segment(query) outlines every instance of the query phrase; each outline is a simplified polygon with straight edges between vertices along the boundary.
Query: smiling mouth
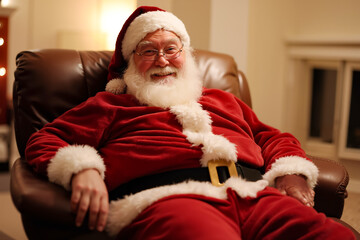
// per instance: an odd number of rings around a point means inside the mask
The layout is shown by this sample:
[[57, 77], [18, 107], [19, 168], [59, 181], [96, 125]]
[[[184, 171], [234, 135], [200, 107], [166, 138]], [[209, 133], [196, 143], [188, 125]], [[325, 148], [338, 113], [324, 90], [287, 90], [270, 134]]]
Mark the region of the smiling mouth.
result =
[[174, 72], [170, 72], [166, 73], [156, 73], [151, 75], [151, 78], [155, 80], [158, 79], [162, 79], [168, 77], [175, 77], [176, 75], [176, 73]]

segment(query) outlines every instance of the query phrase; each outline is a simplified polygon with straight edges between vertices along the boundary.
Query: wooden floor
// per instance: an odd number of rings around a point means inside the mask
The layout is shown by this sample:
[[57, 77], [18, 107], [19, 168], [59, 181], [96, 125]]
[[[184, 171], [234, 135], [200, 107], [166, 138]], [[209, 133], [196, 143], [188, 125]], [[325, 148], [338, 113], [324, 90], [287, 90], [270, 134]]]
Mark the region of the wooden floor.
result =
[[343, 213], [342, 220], [348, 223], [355, 229], [359, 232], [360, 232], [360, 193], [349, 192], [349, 197], [345, 200], [345, 204]]
[[22, 226], [21, 219], [20, 215], [14, 206], [11, 199], [10, 192], [9, 194], [10, 178], [9, 173], [5, 172], [0, 172], [0, 239], [9, 240], [13, 239], [16, 240], [27, 240], [24, 230]]

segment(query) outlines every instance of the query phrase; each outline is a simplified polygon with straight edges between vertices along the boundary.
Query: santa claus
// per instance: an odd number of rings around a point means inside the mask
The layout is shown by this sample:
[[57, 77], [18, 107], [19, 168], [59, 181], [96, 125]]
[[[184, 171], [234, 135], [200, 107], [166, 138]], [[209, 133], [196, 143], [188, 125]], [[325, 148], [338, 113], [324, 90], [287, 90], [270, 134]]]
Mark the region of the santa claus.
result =
[[[71, 205], [76, 215], [76, 225], [81, 226], [85, 215], [89, 213], [89, 228], [102, 231], [106, 228], [109, 234], [124, 239], [323, 239], [354, 238], [349, 230], [318, 213], [312, 208], [318, 171], [315, 165], [307, 159], [297, 140], [290, 134], [281, 132], [260, 122], [248, 106], [232, 95], [219, 90], [203, 88], [192, 53], [189, 36], [183, 23], [173, 14], [154, 7], [140, 7], [129, 17], [118, 36], [116, 48], [109, 67], [109, 81], [105, 90], [64, 114], [33, 135], [29, 140], [26, 151], [26, 159], [38, 172], [48, 176], [50, 181], [61, 185], [72, 192]], [[219, 166], [225, 166], [225, 176], [221, 177], [217, 170]], [[247, 177], [248, 168], [252, 169], [252, 177]]]

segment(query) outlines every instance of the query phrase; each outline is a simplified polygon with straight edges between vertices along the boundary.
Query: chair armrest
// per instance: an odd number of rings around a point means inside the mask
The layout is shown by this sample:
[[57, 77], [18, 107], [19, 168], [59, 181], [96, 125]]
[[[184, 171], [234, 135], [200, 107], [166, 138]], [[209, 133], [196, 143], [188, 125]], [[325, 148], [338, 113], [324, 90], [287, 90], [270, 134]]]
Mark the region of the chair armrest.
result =
[[11, 179], [10, 188], [12, 199], [14, 204], [21, 214], [23, 225], [28, 239], [60, 239], [95, 240], [113, 240], [104, 232], [90, 231], [87, 227], [88, 218], [84, 219], [84, 225], [79, 228], [75, 226], [75, 215], [71, 212], [70, 205], [70, 201], [71, 193], [67, 191], [63, 188], [55, 184], [51, 183], [44, 177], [37, 176], [23, 159], [17, 159], [13, 165], [11, 172]]
[[355, 239], [358, 240], [360, 239], [360, 233], [350, 225], [343, 221], [337, 218], [335, 218], [331, 217], [332, 221], [333, 219], [334, 221], [339, 223], [348, 228], [352, 231], [355, 236]]
[[14, 164], [11, 170], [11, 179], [10, 186], [11, 196], [14, 204], [21, 214], [32, 216], [35, 216], [40, 219], [44, 219], [63, 225], [73, 226], [75, 221], [75, 216], [71, 213], [70, 204], [70, 193], [61, 187], [50, 182], [45, 178], [36, 175], [23, 159], [17, 159]]
[[308, 156], [314, 163], [318, 167], [319, 171], [318, 183], [315, 189], [315, 208], [317, 211], [325, 213], [329, 217], [340, 218], [342, 214], [344, 205], [344, 200], [347, 196], [347, 192], [346, 188], [348, 184], [349, 180], [349, 176], [347, 171], [344, 166], [340, 163], [332, 160], [312, 156]]

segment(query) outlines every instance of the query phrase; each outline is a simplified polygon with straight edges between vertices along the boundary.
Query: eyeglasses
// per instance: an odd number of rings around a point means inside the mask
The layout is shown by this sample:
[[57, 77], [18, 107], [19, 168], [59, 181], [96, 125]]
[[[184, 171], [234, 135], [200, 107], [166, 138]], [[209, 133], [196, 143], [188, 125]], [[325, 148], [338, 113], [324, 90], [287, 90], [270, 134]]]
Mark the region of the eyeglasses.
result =
[[162, 52], [160, 52], [156, 49], [146, 49], [139, 52], [133, 52], [139, 56], [141, 56], [143, 60], [148, 61], [154, 61], [158, 58], [157, 57], [161, 55], [162, 56], [166, 59], [169, 60], [173, 59], [178, 58], [183, 50], [183, 46], [180, 48], [179, 48], [175, 46], [165, 48]]

